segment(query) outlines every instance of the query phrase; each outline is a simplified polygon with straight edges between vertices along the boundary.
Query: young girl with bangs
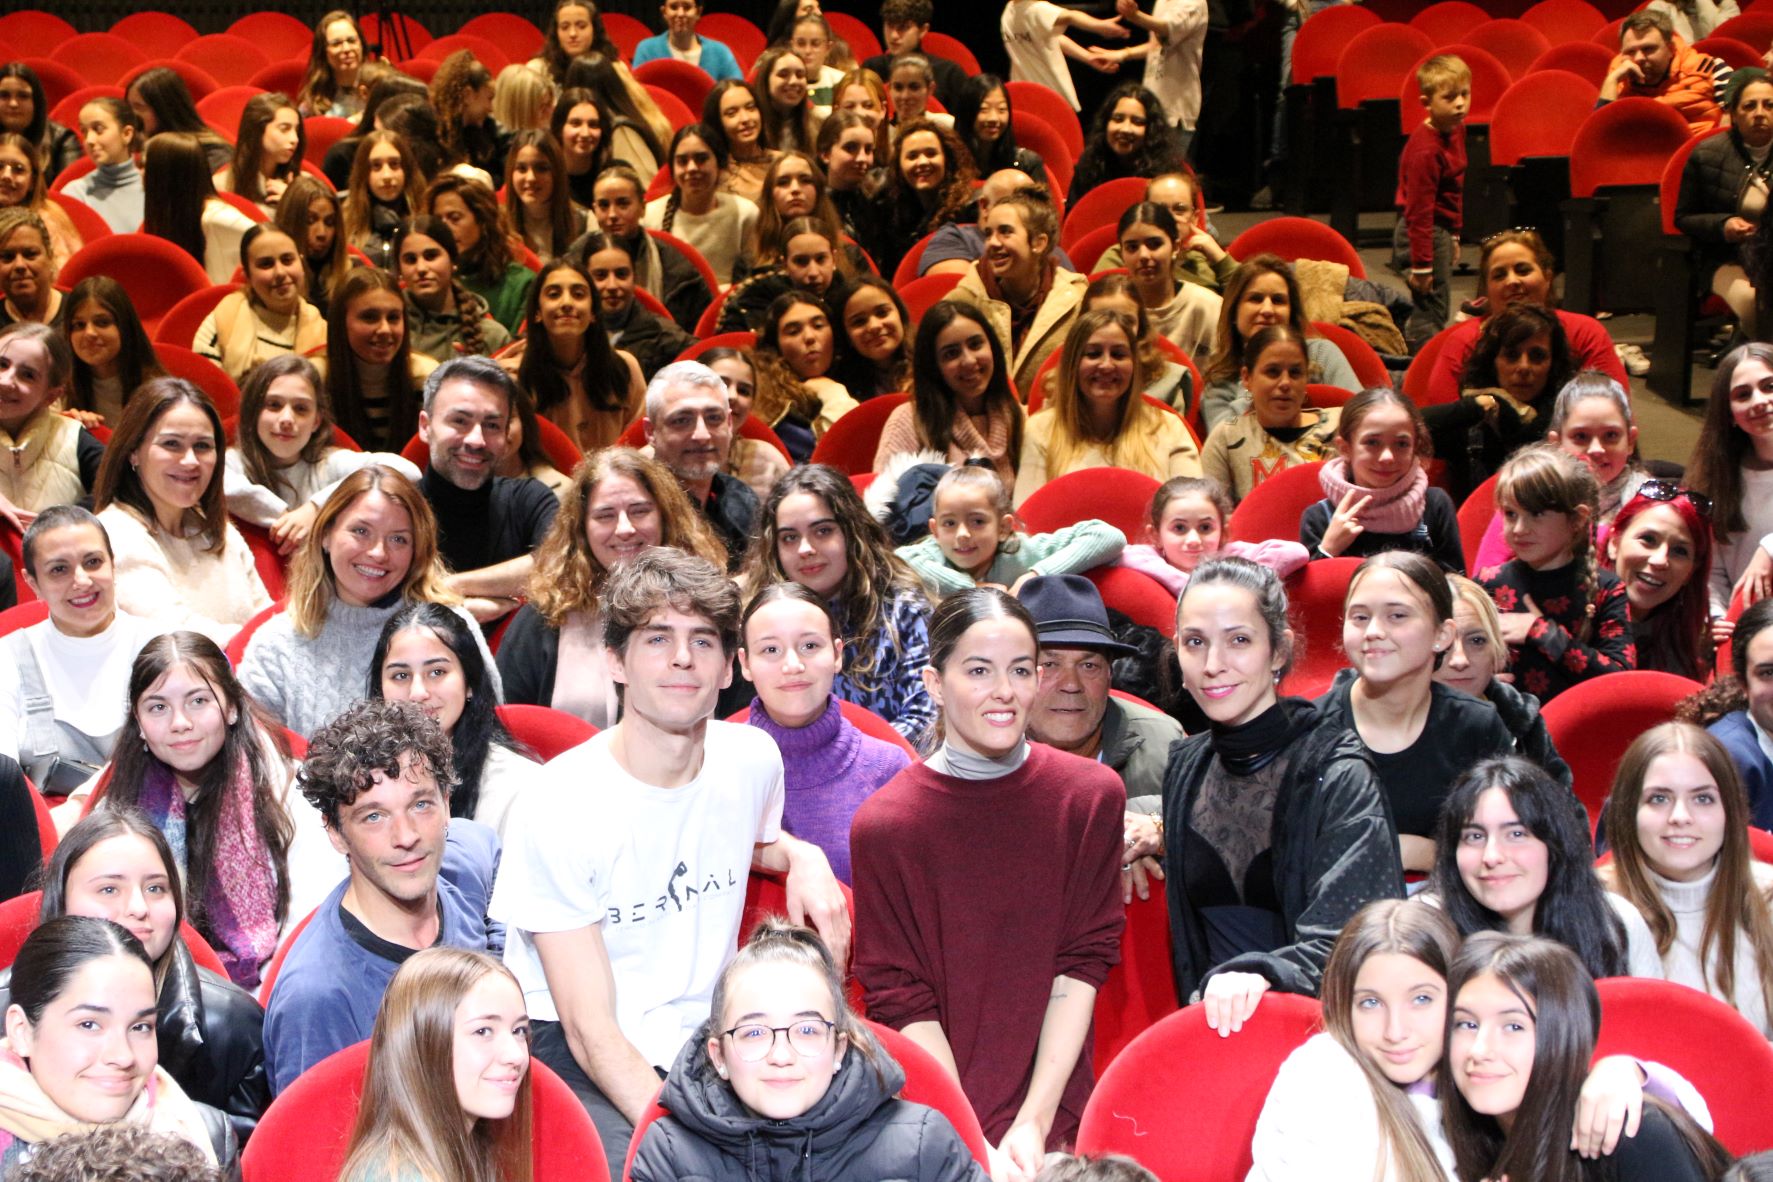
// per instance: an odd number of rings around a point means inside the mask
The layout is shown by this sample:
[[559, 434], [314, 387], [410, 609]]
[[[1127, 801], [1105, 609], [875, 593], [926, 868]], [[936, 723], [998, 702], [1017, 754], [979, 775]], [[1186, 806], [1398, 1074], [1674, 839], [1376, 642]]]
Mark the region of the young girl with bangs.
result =
[[[1458, 1177], [1436, 1098], [1437, 1070], [1445, 1058], [1449, 972], [1460, 946], [1460, 935], [1441, 910], [1425, 902], [1391, 899], [1371, 903], [1355, 915], [1334, 942], [1322, 987], [1324, 1029], [1291, 1053], [1280, 1068], [1257, 1123], [1248, 1182], [1443, 1182]], [[1587, 1072], [1565, 1142], [1585, 1160], [1615, 1154], [1623, 1138], [1638, 1128], [1646, 1093], [1675, 1102], [1695, 1097], [1690, 1085], [1669, 1069], [1623, 1056], [1607, 1056]]]
[[239, 663], [239, 677], [254, 698], [300, 735], [312, 735], [358, 698], [367, 653], [386, 620], [402, 605], [417, 602], [439, 603], [456, 611], [471, 624], [472, 618], [449, 587], [437, 546], [437, 524], [431, 508], [414, 483], [398, 471], [371, 464], [344, 477], [320, 506], [311, 528], [290, 564], [288, 607], [255, 630]]
[[1120, 313], [1099, 310], [1080, 313], [1066, 336], [1051, 404], [1029, 416], [1016, 478], [1016, 502], [1021, 503], [1050, 480], [1081, 468], [1112, 467], [1138, 471], [1160, 480], [1179, 475], [1200, 475], [1202, 457], [1181, 417], [1152, 405], [1143, 396], [1144, 383], [1134, 324]]
[[120, 423], [126, 399], [145, 382], [163, 374], [153, 346], [126, 290], [111, 276], [94, 275], [78, 282], [67, 297], [68, 312], [62, 325], [73, 354], [72, 377], [63, 403], [65, 410], [88, 427], [102, 424], [113, 429]]
[[1219, 481], [1239, 502], [1263, 481], [1286, 468], [1331, 456], [1342, 408], [1315, 408], [1307, 405], [1307, 341], [1298, 331], [1282, 323], [1256, 329], [1244, 347], [1238, 386], [1250, 393], [1250, 407], [1212, 429], [1200, 453], [1203, 473]]
[[[1159, 336], [1153, 320], [1139, 297], [1135, 282], [1130, 275], [1116, 271], [1099, 275], [1091, 280], [1086, 288], [1081, 308], [1085, 311], [1102, 309], [1120, 312], [1135, 323], [1137, 331], [1137, 351], [1146, 376], [1143, 391], [1147, 396], [1172, 407], [1183, 416], [1199, 396], [1190, 370], [1158, 345]], [[1050, 392], [1053, 378], [1049, 372], [1045, 391]]]
[[1222, 309], [1215, 344], [1202, 374], [1207, 387], [1202, 399], [1202, 419], [1209, 432], [1249, 409], [1254, 393], [1241, 382], [1240, 366], [1246, 365], [1249, 340], [1260, 329], [1276, 325], [1289, 327], [1302, 343], [1307, 358], [1301, 385], [1308, 381], [1359, 391], [1362, 385], [1346, 358], [1332, 342], [1310, 333], [1300, 289], [1291, 265], [1277, 256], [1266, 253], [1244, 260], [1223, 284]]
[[935, 709], [921, 676], [929, 660], [929, 606], [916, 575], [894, 552], [891, 540], [845, 475], [823, 465], [800, 465], [781, 478], [760, 507], [757, 531], [745, 561], [742, 585], [748, 596], [776, 581], [795, 581], [829, 603], [846, 643], [842, 667], [833, 683], [833, 693], [882, 716], [915, 745], [922, 740], [934, 720]]
[[1437, 1078], [1446, 1129], [1461, 1182], [1510, 1177], [1555, 1182], [1712, 1182], [1729, 1164], [1732, 1156], [1682, 1110], [1653, 1098], [1645, 1104], [1635, 1135], [1620, 1140], [1612, 1156], [1601, 1161], [1579, 1157], [1564, 1134], [1580, 1108], [1601, 1021], [1601, 1005], [1593, 980], [1572, 950], [1548, 939], [1499, 933], [1482, 933], [1468, 938], [1448, 971], [1446, 1049]]
[[1667, 480], [1644, 480], [1634, 497], [1617, 513], [1604, 547], [1610, 564], [1624, 586], [1630, 608], [1631, 630], [1639, 668], [1659, 670], [1705, 682], [1711, 674], [1712, 662], [1708, 593], [1713, 541], [1709, 499]]
[[1179, 248], [1180, 231], [1169, 208], [1148, 201], [1129, 206], [1117, 224], [1117, 240], [1141, 307], [1145, 308], [1154, 329], [1181, 349], [1190, 359], [1206, 357], [1211, 352], [1223, 311], [1223, 297], [1201, 284], [1179, 280], [1175, 275], [1174, 258]]
[[1552, 443], [1540, 443], [1516, 453], [1499, 472], [1495, 498], [1505, 523], [1505, 537], [1516, 557], [1501, 566], [1479, 571], [1477, 579], [1495, 600], [1519, 685], [1544, 702], [1583, 680], [1636, 667], [1626, 590], [1617, 575], [1599, 568], [1591, 527], [1598, 507], [1599, 485], [1591, 468]]
[[779, 266], [788, 252], [789, 224], [802, 217], [814, 220], [831, 244], [836, 272], [847, 280], [870, 272], [857, 246], [844, 241], [842, 220], [830, 198], [825, 173], [810, 149], [786, 149], [773, 160], [764, 175], [762, 193], [758, 201], [759, 215], [745, 252], [753, 269]]
[[1543, 769], [1518, 754], [1481, 760], [1467, 769], [1454, 783], [1442, 806], [1436, 833], [1433, 869], [1423, 896], [1442, 908], [1464, 936], [1485, 931], [1544, 936], [1571, 949], [1591, 977], [1636, 976], [1660, 978], [1663, 974], [1652, 935], [1637, 911], [1621, 898], [1604, 890], [1593, 868], [1594, 850], [1586, 814], [1567, 786], [1556, 783]]
[[398, 450], [416, 431], [423, 384], [438, 363], [413, 349], [407, 332], [404, 296], [393, 274], [379, 267], [360, 267], [349, 272], [328, 315], [325, 353], [311, 356], [325, 383], [327, 397], [345, 432], [363, 448], [379, 451]]
[[876, 262], [902, 258], [917, 241], [946, 225], [971, 219], [976, 199], [973, 183], [979, 178], [966, 151], [952, 131], [925, 118], [900, 125], [892, 142], [891, 154], [883, 163], [889, 162], [890, 186], [885, 195], [887, 214], [879, 241], [885, 254]]
[[1317, 702], [1326, 717], [1343, 722], [1367, 750], [1390, 803], [1405, 872], [1423, 874], [1434, 868], [1435, 834], [1442, 800], [1461, 770], [1484, 758], [1513, 752], [1513, 735], [1486, 701], [1462, 694], [1436, 682], [1432, 676], [1453, 640], [1455, 628], [1452, 592], [1440, 567], [1423, 554], [1387, 550], [1366, 559], [1350, 581], [1343, 608], [1342, 645], [1351, 668], [1339, 670], [1332, 685]]
[[1754, 1026], [1773, 1037], [1773, 869], [1753, 858], [1748, 837], [1749, 803], [1729, 753], [1717, 739], [1690, 723], [1670, 721], [1640, 734], [1621, 758], [1604, 824], [1613, 860], [1599, 871], [1606, 886], [1633, 904], [1648, 924], [1668, 980], [1703, 991], [1733, 1006]]
[[404, 962], [389, 984], [377, 1014], [363, 1085], [364, 1100], [351, 1133], [341, 1177], [342, 1182], [403, 1182], [408, 1179], [450, 1178], [463, 1182], [525, 1182], [533, 1176], [532, 1131], [533, 1110], [529, 1022], [523, 994], [514, 976], [498, 959], [483, 952], [441, 946], [420, 951]]
[[1223, 485], [1212, 477], [1173, 477], [1157, 490], [1147, 510], [1143, 542], [1128, 545], [1117, 562], [1157, 581], [1172, 595], [1179, 596], [1192, 573], [1205, 559], [1218, 554], [1246, 559], [1274, 570], [1283, 580], [1309, 562], [1308, 552], [1300, 544], [1282, 539], [1268, 539], [1252, 543], [1230, 540], [1226, 530], [1234, 507]]
[[695, 509], [673, 475], [659, 463], [627, 448], [611, 447], [593, 453], [577, 468], [561, 509], [536, 553], [528, 600], [513, 618], [500, 646], [498, 660], [508, 702], [554, 707], [604, 729], [619, 720], [620, 709], [616, 686], [603, 659], [601, 592], [612, 571], [635, 555], [654, 546], [674, 547], [703, 557], [725, 570], [728, 556], [704, 518]]
[[1421, 413], [1409, 399], [1386, 386], [1362, 390], [1342, 408], [1335, 435], [1337, 455], [1325, 463], [1318, 476], [1326, 498], [1307, 508], [1300, 522], [1300, 541], [1317, 559], [1342, 556], [1363, 557], [1399, 550], [1425, 554], [1446, 571], [1464, 574], [1464, 559], [1455, 507], [1444, 490], [1429, 487], [1424, 463], [1434, 454]]
[[960, 464], [977, 455], [989, 461], [1002, 480], [1013, 483], [1021, 451], [1024, 415], [1009, 382], [1007, 363], [1000, 342], [981, 313], [971, 305], [943, 299], [927, 312], [918, 326], [913, 365], [912, 400], [890, 412], [876, 451], [874, 470], [880, 473], [894, 458], [931, 450], [943, 453], [949, 464]]
[[677, 130], [668, 150], [673, 182], [671, 193], [646, 203], [644, 222], [646, 228], [681, 237], [700, 253], [722, 285], [731, 283], [743, 243], [749, 240], [760, 211], [754, 201], [718, 186], [730, 163], [726, 137], [709, 125], [695, 122]]
[[803, 59], [789, 46], [774, 46], [757, 57], [751, 76], [752, 89], [760, 96], [759, 113], [762, 125], [760, 137], [763, 143], [780, 151], [796, 150], [805, 153], [813, 149], [820, 120], [813, 109], [808, 82], [808, 69]]

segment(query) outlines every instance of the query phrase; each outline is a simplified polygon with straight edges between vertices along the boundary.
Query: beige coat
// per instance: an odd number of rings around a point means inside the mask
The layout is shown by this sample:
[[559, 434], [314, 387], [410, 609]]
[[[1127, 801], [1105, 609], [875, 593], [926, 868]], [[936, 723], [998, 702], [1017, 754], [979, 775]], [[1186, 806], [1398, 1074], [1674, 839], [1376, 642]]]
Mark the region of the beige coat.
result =
[[981, 310], [1010, 360], [1011, 376], [1017, 391], [1025, 400], [1042, 365], [1049, 355], [1060, 349], [1068, 332], [1080, 309], [1089, 280], [1083, 275], [1061, 268], [1056, 271], [1051, 289], [1018, 349], [1012, 347], [1011, 314], [1008, 303], [989, 297], [975, 263], [963, 276], [949, 298], [973, 305]]

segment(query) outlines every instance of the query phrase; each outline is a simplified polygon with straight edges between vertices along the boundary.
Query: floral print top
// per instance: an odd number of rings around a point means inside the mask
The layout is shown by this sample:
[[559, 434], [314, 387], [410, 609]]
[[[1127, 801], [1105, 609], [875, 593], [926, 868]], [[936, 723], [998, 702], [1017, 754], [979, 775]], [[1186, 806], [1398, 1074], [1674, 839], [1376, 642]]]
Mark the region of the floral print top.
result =
[[[1584, 679], [1636, 668], [1636, 656], [1630, 629], [1628, 600], [1622, 581], [1610, 571], [1597, 570], [1586, 601], [1579, 600], [1576, 593], [1582, 560], [1540, 572], [1517, 559], [1478, 571], [1477, 580], [1490, 594], [1500, 613], [1529, 611], [1526, 601], [1529, 596], [1543, 615], [1531, 627], [1524, 645], [1510, 645], [1511, 670], [1517, 687], [1536, 696], [1542, 704]], [[1586, 616], [1589, 625], [1585, 639], [1579, 640]]]

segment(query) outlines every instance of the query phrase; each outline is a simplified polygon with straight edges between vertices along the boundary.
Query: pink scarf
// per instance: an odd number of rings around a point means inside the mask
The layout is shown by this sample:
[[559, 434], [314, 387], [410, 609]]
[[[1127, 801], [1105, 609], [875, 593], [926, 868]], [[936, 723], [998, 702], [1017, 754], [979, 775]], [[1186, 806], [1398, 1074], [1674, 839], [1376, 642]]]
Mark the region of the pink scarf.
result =
[[1320, 485], [1333, 508], [1351, 490], [1371, 498], [1360, 518], [1363, 529], [1371, 533], [1399, 534], [1411, 532], [1423, 518], [1428, 480], [1420, 464], [1415, 465], [1410, 479], [1400, 479], [1387, 488], [1370, 489], [1354, 485], [1348, 478], [1347, 461], [1340, 456], [1327, 460], [1320, 472]]

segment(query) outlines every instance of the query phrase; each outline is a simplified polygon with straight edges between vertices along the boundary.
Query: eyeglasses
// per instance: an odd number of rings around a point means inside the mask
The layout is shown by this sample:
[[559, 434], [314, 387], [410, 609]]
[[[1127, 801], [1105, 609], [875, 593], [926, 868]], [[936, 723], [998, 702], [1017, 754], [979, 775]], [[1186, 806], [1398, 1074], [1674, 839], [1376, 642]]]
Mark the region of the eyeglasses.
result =
[[1711, 498], [1702, 493], [1680, 487], [1674, 482], [1666, 479], [1654, 478], [1644, 482], [1638, 489], [1638, 495], [1652, 501], [1661, 502], [1670, 502], [1684, 497], [1702, 517], [1710, 519], [1713, 505]]
[[796, 1055], [804, 1058], [818, 1056], [828, 1049], [830, 1032], [835, 1028], [835, 1023], [821, 1018], [804, 1018], [787, 1027], [775, 1028], [759, 1023], [740, 1024], [721, 1033], [732, 1039], [736, 1055], [743, 1061], [752, 1062], [763, 1060], [775, 1046], [777, 1034], [786, 1035], [789, 1046]]

